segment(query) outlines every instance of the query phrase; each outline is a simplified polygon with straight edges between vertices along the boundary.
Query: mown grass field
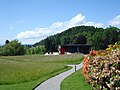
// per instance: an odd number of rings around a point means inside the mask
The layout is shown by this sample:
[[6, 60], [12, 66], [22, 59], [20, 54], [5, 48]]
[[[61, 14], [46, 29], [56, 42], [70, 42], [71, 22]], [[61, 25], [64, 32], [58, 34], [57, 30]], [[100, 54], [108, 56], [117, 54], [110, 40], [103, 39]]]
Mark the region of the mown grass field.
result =
[[79, 54], [71, 54], [73, 55], [68, 55], [50, 56], [33, 55], [27, 56], [14, 56], [0, 57], [0, 90], [32, 90], [35, 86], [39, 84], [45, 80], [49, 78], [66, 70], [70, 69], [70, 67], [67, 67], [66, 64], [74, 64], [82, 62], [83, 56]]
[[61, 86], [61, 90], [92, 90], [92, 87], [87, 83], [86, 82], [84, 77], [81, 72], [82, 69], [81, 69], [77, 71], [66, 78], [62, 81]]

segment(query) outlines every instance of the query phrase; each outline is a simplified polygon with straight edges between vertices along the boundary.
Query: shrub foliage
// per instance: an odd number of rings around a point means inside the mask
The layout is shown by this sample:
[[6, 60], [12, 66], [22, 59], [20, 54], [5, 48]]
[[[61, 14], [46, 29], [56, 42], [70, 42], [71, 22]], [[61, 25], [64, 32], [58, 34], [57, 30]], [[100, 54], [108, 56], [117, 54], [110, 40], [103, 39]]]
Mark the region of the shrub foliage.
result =
[[0, 56], [9, 56], [20, 55], [24, 55], [25, 53], [25, 49], [23, 45], [17, 40], [13, 40], [13, 41], [7, 43], [2, 47], [0, 49]]
[[106, 50], [94, 51], [94, 50], [90, 52], [90, 54], [84, 58], [83, 65], [83, 67], [82, 72], [87, 82], [91, 84], [93, 88], [93, 89], [98, 90], [120, 90], [120, 44], [116, 44], [114, 45], [109, 45], [107, 49]]

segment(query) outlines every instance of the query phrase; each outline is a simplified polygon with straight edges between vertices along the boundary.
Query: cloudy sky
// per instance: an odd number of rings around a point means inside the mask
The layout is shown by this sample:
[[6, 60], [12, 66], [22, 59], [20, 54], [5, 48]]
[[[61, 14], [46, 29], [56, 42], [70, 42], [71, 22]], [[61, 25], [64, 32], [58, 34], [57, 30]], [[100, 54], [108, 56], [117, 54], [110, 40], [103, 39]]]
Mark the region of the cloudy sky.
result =
[[0, 44], [4, 44], [5, 40], [12, 40], [17, 39], [24, 44], [33, 44], [47, 37], [48, 36], [53, 35], [57, 33], [59, 33], [69, 28], [76, 26], [84, 25], [89, 26], [101, 27], [105, 28], [110, 26], [109, 25], [115, 26], [120, 28], [120, 0], [0, 0]]

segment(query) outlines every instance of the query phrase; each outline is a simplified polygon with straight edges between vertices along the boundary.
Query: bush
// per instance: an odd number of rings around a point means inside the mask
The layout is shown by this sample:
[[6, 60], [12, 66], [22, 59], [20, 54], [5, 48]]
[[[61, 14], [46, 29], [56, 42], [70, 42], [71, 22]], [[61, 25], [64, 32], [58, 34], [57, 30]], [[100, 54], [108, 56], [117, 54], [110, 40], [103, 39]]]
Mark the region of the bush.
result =
[[20, 55], [24, 55], [25, 54], [25, 50], [23, 44], [22, 46], [20, 42], [17, 41], [19, 40], [14, 40], [6, 44], [2, 47], [0, 49], [0, 55], [3, 56], [7, 56]]
[[84, 59], [83, 64], [83, 68], [82, 72], [87, 82], [91, 84], [95, 90], [120, 90], [120, 45], [116, 44], [114, 45], [109, 45], [109, 48], [105, 49], [107, 50], [94, 51], [94, 50], [90, 52], [90, 54], [86, 57]]
[[35, 46], [37, 47], [26, 48], [26, 54], [30, 55], [35, 54], [44, 54], [45, 52], [45, 47], [43, 46]]

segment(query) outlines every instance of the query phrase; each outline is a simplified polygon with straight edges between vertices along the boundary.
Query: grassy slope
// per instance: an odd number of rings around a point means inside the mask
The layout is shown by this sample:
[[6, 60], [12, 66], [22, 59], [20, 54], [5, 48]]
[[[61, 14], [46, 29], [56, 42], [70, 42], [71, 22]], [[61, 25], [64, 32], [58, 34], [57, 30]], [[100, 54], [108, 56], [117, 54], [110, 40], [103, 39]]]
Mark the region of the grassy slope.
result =
[[69, 77], [65, 78], [61, 84], [61, 90], [92, 90], [92, 87], [87, 83], [86, 82], [82, 74], [81, 73], [81, 69], [76, 72], [70, 75]]
[[73, 55], [69, 55], [51, 56], [42, 56], [38, 55], [28, 56], [20, 56], [0, 57], [0, 72], [1, 70], [0, 77], [0, 90], [30, 90], [34, 88], [37, 85], [47, 79], [57, 74], [66, 70], [71, 69], [68, 67], [66, 67], [66, 64], [75, 63], [79, 63], [83, 60], [81, 59], [84, 57], [79, 54], [75, 54]]

